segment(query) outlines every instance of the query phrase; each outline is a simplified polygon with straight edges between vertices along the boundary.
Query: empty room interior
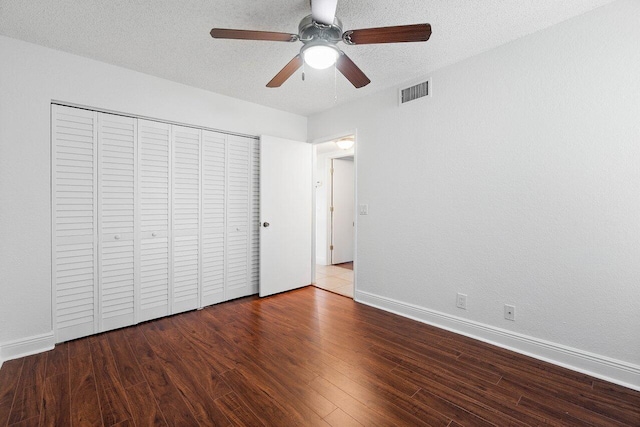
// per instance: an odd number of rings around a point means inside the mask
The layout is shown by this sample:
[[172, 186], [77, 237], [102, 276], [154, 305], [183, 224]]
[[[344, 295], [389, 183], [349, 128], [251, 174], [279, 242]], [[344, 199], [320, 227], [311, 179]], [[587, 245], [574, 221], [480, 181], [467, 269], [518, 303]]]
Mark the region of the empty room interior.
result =
[[209, 1], [0, 0], [0, 426], [153, 425], [304, 426], [640, 426], [640, 4], [638, 0], [434, 1], [265, 0]]

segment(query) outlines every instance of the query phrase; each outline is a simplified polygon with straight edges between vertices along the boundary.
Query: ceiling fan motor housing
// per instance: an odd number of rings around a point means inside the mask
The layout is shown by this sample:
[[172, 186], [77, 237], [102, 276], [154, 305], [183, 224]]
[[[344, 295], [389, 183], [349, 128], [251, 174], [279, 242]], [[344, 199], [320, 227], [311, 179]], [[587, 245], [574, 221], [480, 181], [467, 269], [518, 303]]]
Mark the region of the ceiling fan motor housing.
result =
[[323, 40], [334, 44], [342, 40], [342, 22], [336, 17], [331, 25], [327, 25], [313, 21], [311, 14], [301, 20], [298, 32], [299, 38], [304, 44], [311, 43], [318, 40]]

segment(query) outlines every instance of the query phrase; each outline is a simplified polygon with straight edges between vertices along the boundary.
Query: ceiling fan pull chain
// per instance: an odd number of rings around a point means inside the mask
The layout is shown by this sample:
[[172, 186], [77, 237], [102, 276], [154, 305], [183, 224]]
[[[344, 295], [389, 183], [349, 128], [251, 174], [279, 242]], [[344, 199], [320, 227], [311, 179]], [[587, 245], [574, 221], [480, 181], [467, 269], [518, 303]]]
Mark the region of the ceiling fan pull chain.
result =
[[337, 95], [337, 64], [334, 64], [334, 103], [337, 103], [338, 98]]
[[303, 60], [302, 67], [302, 81], [305, 81], [305, 65]]

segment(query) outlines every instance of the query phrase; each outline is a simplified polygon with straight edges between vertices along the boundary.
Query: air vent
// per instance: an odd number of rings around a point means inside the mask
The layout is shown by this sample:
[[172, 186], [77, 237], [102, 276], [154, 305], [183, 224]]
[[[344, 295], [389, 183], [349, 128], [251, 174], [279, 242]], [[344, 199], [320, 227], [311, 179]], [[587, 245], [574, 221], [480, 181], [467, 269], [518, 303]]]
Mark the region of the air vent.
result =
[[411, 101], [425, 97], [431, 96], [431, 79], [427, 80], [408, 87], [399, 90], [399, 104], [401, 105]]

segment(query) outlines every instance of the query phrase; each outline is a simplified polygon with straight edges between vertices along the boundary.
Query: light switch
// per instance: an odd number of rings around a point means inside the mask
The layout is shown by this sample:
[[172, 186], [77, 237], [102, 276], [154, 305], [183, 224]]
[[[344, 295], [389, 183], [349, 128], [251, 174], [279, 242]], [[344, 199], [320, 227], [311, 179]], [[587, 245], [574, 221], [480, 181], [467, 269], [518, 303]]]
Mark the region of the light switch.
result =
[[360, 204], [359, 207], [359, 214], [362, 215], [368, 215], [368, 205], [366, 204]]

